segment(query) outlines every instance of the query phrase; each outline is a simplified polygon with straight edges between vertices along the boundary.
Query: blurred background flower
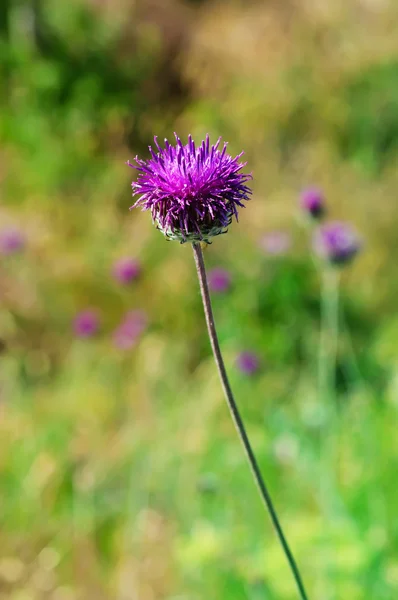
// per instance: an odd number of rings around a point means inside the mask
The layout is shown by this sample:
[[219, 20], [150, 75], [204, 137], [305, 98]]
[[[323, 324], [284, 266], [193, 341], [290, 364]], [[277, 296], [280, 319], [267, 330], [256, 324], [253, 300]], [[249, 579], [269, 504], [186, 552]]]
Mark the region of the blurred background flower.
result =
[[338, 222], [332, 222], [324, 225], [314, 232], [314, 249], [317, 254], [331, 263], [338, 265], [346, 264], [353, 259], [360, 249], [361, 244], [357, 234], [348, 223]]
[[79, 337], [86, 338], [91, 337], [97, 333], [99, 328], [100, 322], [99, 316], [97, 311], [93, 309], [86, 309], [86, 310], [79, 312], [75, 317], [73, 324], [75, 334]]
[[24, 248], [25, 244], [25, 237], [22, 232], [18, 229], [14, 228], [5, 228], [0, 230], [0, 254], [6, 255], [15, 253], [20, 251]]
[[238, 354], [236, 361], [236, 365], [239, 370], [244, 374], [248, 375], [252, 375], [258, 371], [259, 367], [259, 358], [254, 352], [250, 351], [243, 351]]
[[138, 278], [141, 272], [141, 267], [139, 261], [135, 259], [129, 258], [121, 258], [115, 262], [113, 266], [112, 271], [114, 277], [119, 283], [124, 284], [128, 284], [134, 280]]
[[306, 188], [301, 194], [300, 200], [303, 211], [313, 218], [318, 219], [324, 216], [326, 208], [325, 205], [325, 200], [323, 192], [320, 189], [313, 187], [309, 188]]
[[134, 346], [145, 329], [147, 325], [147, 316], [143, 311], [137, 310], [137, 311], [129, 311], [113, 334], [113, 339], [115, 346], [122, 350], [127, 350]]
[[209, 287], [211, 292], [218, 293], [223, 293], [229, 290], [231, 285], [231, 276], [229, 272], [225, 269], [218, 267], [209, 270], [207, 274], [208, 282]]

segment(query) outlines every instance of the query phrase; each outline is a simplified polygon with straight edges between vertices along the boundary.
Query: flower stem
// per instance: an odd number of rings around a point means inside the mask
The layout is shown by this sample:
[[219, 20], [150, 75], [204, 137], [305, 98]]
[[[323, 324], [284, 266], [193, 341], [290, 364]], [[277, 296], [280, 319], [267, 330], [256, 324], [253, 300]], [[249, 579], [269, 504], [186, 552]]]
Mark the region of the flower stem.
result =
[[246, 430], [232, 392], [228, 379], [220, 348], [214, 320], [206, 274], [203, 255], [200, 243], [193, 243], [193, 249], [204, 309], [208, 332], [216, 364], [227, 403], [235, 426], [243, 446], [255, 481], [258, 487], [263, 502], [270, 515], [274, 527], [295, 580], [300, 596], [301, 600], [308, 600], [308, 599], [300, 573], [285, 536], [268, 490], [263, 478], [254, 453], [247, 435]]
[[321, 312], [321, 324], [318, 367], [318, 382], [320, 401], [333, 401], [333, 407], [328, 407], [328, 409], [335, 408], [336, 400], [336, 366], [338, 346], [339, 326], [339, 285], [340, 275], [337, 269], [333, 267], [327, 266], [323, 268], [322, 275]]

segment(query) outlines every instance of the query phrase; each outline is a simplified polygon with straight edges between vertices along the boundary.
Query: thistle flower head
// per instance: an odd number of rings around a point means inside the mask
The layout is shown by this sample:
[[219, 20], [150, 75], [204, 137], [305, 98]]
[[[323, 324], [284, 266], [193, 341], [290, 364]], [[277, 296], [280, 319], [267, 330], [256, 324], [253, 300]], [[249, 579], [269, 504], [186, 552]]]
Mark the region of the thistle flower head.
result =
[[15, 228], [5, 228], [0, 231], [0, 253], [6, 255], [13, 254], [22, 250], [25, 244], [25, 238], [23, 234], [19, 229]]
[[147, 160], [135, 159], [136, 164], [126, 163], [138, 171], [138, 180], [132, 183], [133, 196], [140, 196], [131, 208], [139, 206], [144, 210], [151, 210], [153, 221], [168, 239], [178, 240], [182, 243], [200, 241], [209, 242], [211, 238], [225, 232], [233, 217], [238, 218], [238, 210], [249, 198], [251, 191], [246, 184], [252, 177], [248, 174], [241, 173], [242, 168], [247, 164], [239, 161], [243, 153], [234, 158], [227, 153], [227, 143], [219, 150], [221, 138], [211, 147], [209, 136], [197, 147], [190, 135], [185, 146], [176, 134], [176, 145], [171, 145], [166, 139], [164, 148], [160, 147], [155, 136], [156, 151], [149, 147], [151, 158]]
[[80, 312], [76, 315], [73, 324], [74, 331], [77, 337], [87, 338], [91, 337], [96, 334], [99, 328], [100, 324], [100, 320], [99, 315], [97, 311], [93, 309], [88, 309]]
[[301, 194], [300, 200], [301, 202], [301, 206], [304, 212], [314, 219], [319, 219], [323, 217], [325, 213], [325, 198], [323, 192], [319, 188], [311, 187], [304, 190]]
[[341, 222], [332, 222], [324, 225], [317, 230], [314, 235], [314, 239], [313, 243], [315, 252], [322, 258], [327, 259], [331, 264], [341, 265], [345, 264], [353, 258], [361, 248], [361, 243], [356, 233], [349, 224]]
[[114, 345], [121, 350], [126, 350], [131, 348], [135, 345], [147, 326], [147, 317], [144, 311], [139, 310], [135, 310], [129, 312], [114, 332], [113, 337]]
[[125, 257], [120, 259], [114, 263], [112, 270], [113, 277], [121, 284], [128, 284], [134, 280], [138, 278], [141, 272], [141, 268], [140, 264], [137, 260], [130, 258]]
[[236, 361], [236, 365], [238, 369], [244, 374], [248, 375], [252, 375], [257, 372], [260, 366], [259, 358], [258, 358], [257, 354], [251, 351], [243, 351], [238, 354]]
[[230, 273], [226, 269], [220, 268], [215, 268], [210, 270], [208, 274], [208, 282], [209, 288], [212, 292], [217, 293], [223, 293], [228, 291], [231, 285], [231, 277]]

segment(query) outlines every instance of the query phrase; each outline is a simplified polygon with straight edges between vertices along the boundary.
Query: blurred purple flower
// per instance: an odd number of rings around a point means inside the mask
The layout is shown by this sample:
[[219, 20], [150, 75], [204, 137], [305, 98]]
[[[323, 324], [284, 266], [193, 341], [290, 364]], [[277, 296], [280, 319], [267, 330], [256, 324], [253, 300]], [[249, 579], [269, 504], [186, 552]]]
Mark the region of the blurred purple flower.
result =
[[131, 258], [122, 258], [115, 262], [113, 266], [112, 271], [114, 277], [119, 283], [123, 284], [127, 284], [136, 279], [137, 279], [141, 272], [141, 268], [140, 263], [136, 260]]
[[0, 231], [0, 254], [9, 255], [21, 251], [25, 245], [25, 237], [23, 233], [19, 229], [13, 228], [5, 228]]
[[313, 242], [313, 246], [316, 253], [321, 257], [334, 264], [340, 265], [345, 264], [353, 258], [361, 248], [361, 243], [356, 233], [349, 224], [341, 222], [332, 222], [324, 225], [315, 232]]
[[253, 176], [239, 172], [246, 164], [239, 161], [243, 153], [234, 158], [227, 153], [227, 143], [219, 150], [221, 138], [210, 148], [209, 135], [197, 148], [191, 136], [188, 137], [188, 144], [184, 144], [175, 133], [176, 143], [174, 147], [165, 139], [165, 149], [160, 147], [155, 136], [156, 152], [150, 146], [151, 159], [145, 160], [135, 159], [135, 166], [128, 161], [128, 165], [138, 170], [138, 180], [132, 183], [133, 196], [140, 196], [131, 209], [140, 205], [143, 210], [151, 210], [153, 220], [166, 237], [184, 242], [191, 241], [208, 241], [214, 236], [223, 233], [231, 223], [233, 215], [238, 219], [238, 210], [249, 198], [251, 191], [246, 184]]
[[222, 268], [215, 268], [210, 270], [208, 274], [208, 280], [209, 288], [212, 292], [217, 293], [222, 293], [228, 291], [231, 285], [231, 278], [230, 273], [226, 270]]
[[311, 187], [304, 190], [301, 194], [300, 200], [302, 209], [314, 219], [319, 219], [324, 216], [325, 212], [325, 200], [323, 192], [319, 188]]
[[263, 235], [260, 240], [259, 245], [260, 247], [265, 253], [273, 255], [280, 255], [284, 254], [288, 251], [291, 246], [291, 237], [288, 232], [279, 231], [275, 231]]
[[113, 341], [116, 347], [123, 350], [129, 349], [135, 345], [139, 338], [147, 327], [147, 316], [145, 312], [140, 310], [129, 311], [123, 320], [114, 332], [113, 337]]
[[76, 315], [73, 325], [75, 334], [79, 337], [86, 338], [91, 337], [96, 334], [98, 330], [100, 325], [100, 321], [99, 316], [97, 311], [93, 309], [88, 309], [83, 311], [82, 311]]
[[236, 363], [237, 368], [244, 374], [251, 375], [258, 371], [260, 365], [258, 356], [254, 352], [250, 351], [243, 351], [237, 356]]

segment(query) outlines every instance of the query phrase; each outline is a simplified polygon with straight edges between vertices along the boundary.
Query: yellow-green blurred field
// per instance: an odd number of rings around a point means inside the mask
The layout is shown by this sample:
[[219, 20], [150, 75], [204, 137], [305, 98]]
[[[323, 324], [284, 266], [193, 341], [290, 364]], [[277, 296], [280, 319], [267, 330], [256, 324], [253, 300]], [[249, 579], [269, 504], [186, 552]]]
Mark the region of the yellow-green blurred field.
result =
[[[138, 154], [146, 158], [153, 137], [222, 135], [233, 154], [244, 150], [253, 179], [253, 198], [236, 223], [204, 251], [208, 268], [221, 267], [231, 272], [232, 288], [214, 297], [214, 310], [231, 382], [266, 479], [312, 600], [393, 600], [398, 597], [398, 325], [397, 299], [398, 219], [398, 5], [396, 0], [260, 0], [251, 2], [199, 0], [1, 0], [0, 9], [0, 231], [18, 230], [26, 242], [20, 252], [0, 255], [0, 600], [293, 600], [298, 598], [288, 568], [257, 494], [227, 410], [211, 356], [190, 245], [166, 242], [145, 213], [130, 211], [132, 171], [124, 163]], [[315, 184], [325, 191], [329, 218], [351, 222], [363, 240], [363, 252], [342, 272], [337, 356], [330, 358], [335, 387], [319, 394], [318, 366], [321, 313], [328, 301], [321, 265], [312, 256], [311, 232], [300, 217], [298, 200], [301, 189]], [[145, 311], [148, 326], [129, 349], [115, 346], [115, 331], [128, 311]], [[139, 260], [142, 275], [123, 286], [112, 276], [112, 266], [122, 256]], [[100, 319], [99, 331], [87, 340], [74, 335], [75, 314], [93, 308]], [[258, 244], [263, 235], [274, 231], [290, 234], [291, 246], [281, 255], [266, 254]], [[238, 370], [235, 357], [244, 350], [255, 352], [261, 364], [252, 377]]]

